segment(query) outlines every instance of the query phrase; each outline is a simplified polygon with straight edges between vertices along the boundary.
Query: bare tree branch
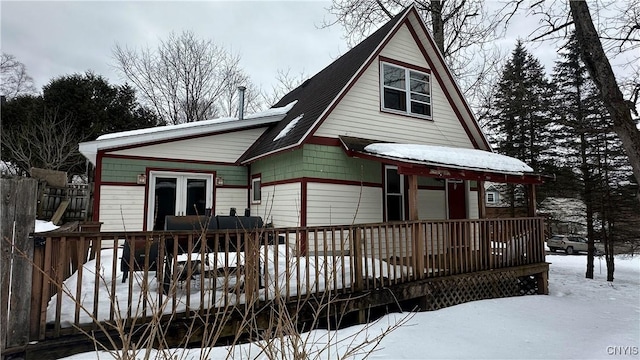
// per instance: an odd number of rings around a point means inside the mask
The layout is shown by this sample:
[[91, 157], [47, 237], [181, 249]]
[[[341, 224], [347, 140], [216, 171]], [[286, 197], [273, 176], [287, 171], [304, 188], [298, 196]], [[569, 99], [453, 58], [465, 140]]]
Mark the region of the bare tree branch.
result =
[[3, 129], [1, 136], [6, 150], [11, 152], [14, 165], [28, 174], [33, 167], [55, 170], [67, 169], [77, 164], [80, 154], [78, 150], [78, 141], [74, 127], [74, 123], [68, 119], [69, 115], [61, 118], [56, 110], [45, 110], [40, 121], [24, 121], [18, 127]]
[[[230, 98], [235, 95], [228, 89], [235, 89], [241, 85], [251, 88], [248, 77], [239, 66], [240, 56], [232, 54], [212, 41], [199, 39], [191, 32], [184, 32], [179, 35], [173, 33], [154, 50], [148, 48], [137, 51], [117, 44], [113, 51], [117, 68], [124, 77], [133, 84], [142, 95], [143, 101], [155, 110], [158, 116], [170, 124], [198, 121], [222, 115], [232, 116], [233, 106], [229, 105]], [[258, 97], [247, 99], [257, 103]]]
[[20, 95], [29, 94], [34, 94], [36, 91], [32, 78], [27, 74], [25, 65], [17, 60], [13, 55], [2, 53], [0, 63], [1, 80], [0, 83], [0, 94], [5, 96], [10, 99]]

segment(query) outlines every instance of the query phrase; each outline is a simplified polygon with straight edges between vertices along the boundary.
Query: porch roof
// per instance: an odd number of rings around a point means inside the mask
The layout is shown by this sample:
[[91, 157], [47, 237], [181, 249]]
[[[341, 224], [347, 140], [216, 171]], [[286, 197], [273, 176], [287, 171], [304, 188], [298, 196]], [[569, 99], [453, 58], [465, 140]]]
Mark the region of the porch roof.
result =
[[340, 140], [348, 156], [364, 158], [396, 165], [399, 173], [407, 175], [417, 175], [426, 177], [459, 179], [514, 183], [530, 183], [537, 184], [543, 182], [543, 176], [534, 172], [532, 168], [518, 159], [484, 150], [415, 144], [402, 144], [385, 142], [376, 140], [341, 136]]

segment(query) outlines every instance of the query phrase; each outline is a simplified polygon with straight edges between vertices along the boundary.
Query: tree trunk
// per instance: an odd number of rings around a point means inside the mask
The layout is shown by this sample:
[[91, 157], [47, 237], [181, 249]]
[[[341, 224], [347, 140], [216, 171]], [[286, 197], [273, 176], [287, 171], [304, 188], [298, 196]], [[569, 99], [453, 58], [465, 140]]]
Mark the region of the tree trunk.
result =
[[593, 190], [593, 182], [590, 170], [589, 169], [588, 161], [586, 152], [587, 148], [585, 132], [583, 128], [580, 137], [580, 149], [582, 162], [581, 166], [583, 175], [584, 187], [583, 199], [585, 203], [586, 207], [587, 237], [588, 242], [587, 265], [585, 277], [590, 279], [594, 279], [594, 257], [595, 249], [593, 225], [594, 202], [592, 194]]
[[444, 25], [442, 15], [443, 1], [439, 0], [432, 0], [431, 3], [432, 29], [433, 33], [433, 37], [436, 45], [439, 49], [442, 54], [445, 55], [444, 42]]
[[640, 182], [640, 133], [635, 126], [631, 116], [631, 105], [623, 97], [610, 64], [604, 52], [597, 32], [593, 24], [587, 3], [583, 1], [569, 1], [571, 12], [574, 22], [577, 40], [580, 45], [582, 58], [591, 77], [596, 84], [613, 122], [613, 129], [619, 137], [631, 164], [635, 178]]
[[603, 240], [605, 248], [605, 257], [607, 269], [607, 281], [612, 282], [614, 279], [614, 273], [615, 269], [614, 260], [614, 247], [612, 239], [610, 239], [609, 235], [604, 226], [602, 232], [603, 236]]

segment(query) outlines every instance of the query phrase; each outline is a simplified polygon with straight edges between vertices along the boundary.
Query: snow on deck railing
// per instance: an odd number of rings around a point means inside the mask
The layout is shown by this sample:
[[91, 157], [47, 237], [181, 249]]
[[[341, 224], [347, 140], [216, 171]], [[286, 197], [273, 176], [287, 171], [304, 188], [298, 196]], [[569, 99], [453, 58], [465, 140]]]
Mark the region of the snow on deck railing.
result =
[[[253, 304], [281, 297], [288, 301], [299, 300], [314, 295], [356, 294], [423, 279], [544, 262], [543, 223], [542, 218], [520, 218], [400, 222], [364, 225], [276, 229], [268, 228], [253, 231], [211, 232], [161, 232], [80, 234], [76, 233], [48, 235], [35, 258], [50, 259], [41, 266], [49, 274], [34, 283], [34, 293], [40, 294], [41, 303], [33, 305], [38, 309], [46, 308], [46, 315], [39, 319], [41, 324], [54, 323], [54, 337], [59, 336], [62, 328], [99, 321], [145, 317], [160, 311], [167, 314], [209, 309], [213, 307], [228, 308], [241, 304]], [[122, 253], [126, 242], [131, 250], [127, 257]], [[126, 274], [121, 271], [125, 263]]]

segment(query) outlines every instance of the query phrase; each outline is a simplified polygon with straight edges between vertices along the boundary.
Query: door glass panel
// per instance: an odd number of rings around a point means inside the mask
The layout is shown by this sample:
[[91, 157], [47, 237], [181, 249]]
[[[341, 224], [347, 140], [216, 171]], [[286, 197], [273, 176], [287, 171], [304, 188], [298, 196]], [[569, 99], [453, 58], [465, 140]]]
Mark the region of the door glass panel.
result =
[[392, 194], [401, 194], [400, 176], [395, 168], [387, 168], [387, 184], [387, 193]]
[[159, 177], [156, 179], [155, 190], [155, 218], [153, 230], [164, 230], [165, 218], [168, 215], [175, 215], [176, 207], [176, 194], [177, 178], [165, 178]]
[[403, 184], [403, 177], [398, 172], [397, 168], [393, 167], [386, 167], [386, 183], [385, 187], [386, 197], [386, 216], [388, 221], [404, 220], [404, 207]]
[[387, 221], [394, 221], [403, 220], [403, 210], [402, 208], [403, 204], [402, 200], [402, 196], [398, 195], [387, 195]]
[[186, 210], [186, 215], [205, 215], [206, 199], [206, 179], [187, 179]]

